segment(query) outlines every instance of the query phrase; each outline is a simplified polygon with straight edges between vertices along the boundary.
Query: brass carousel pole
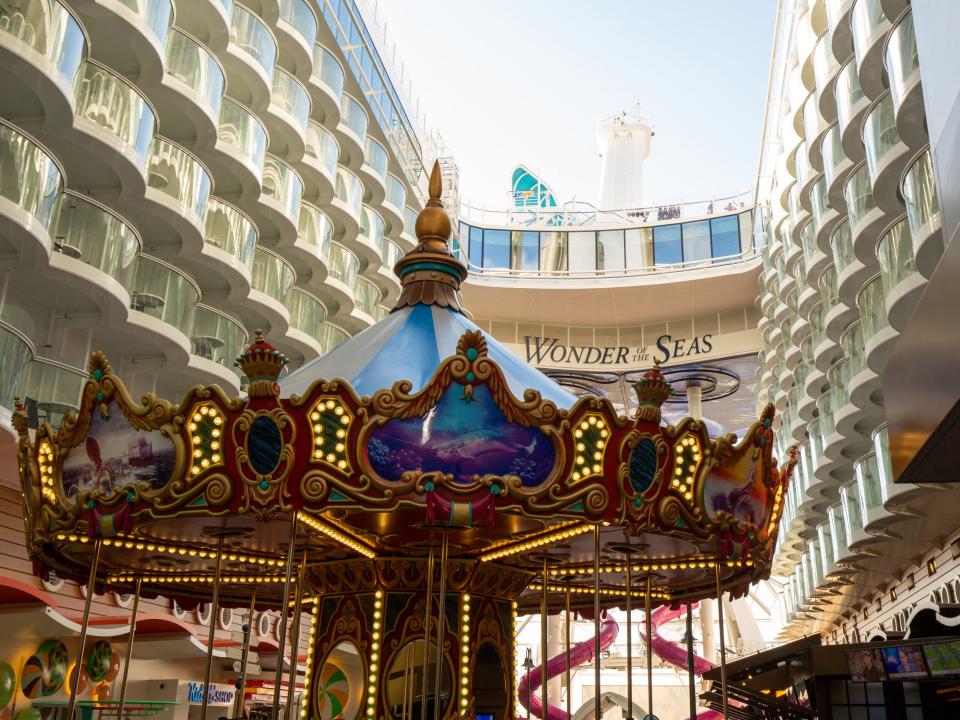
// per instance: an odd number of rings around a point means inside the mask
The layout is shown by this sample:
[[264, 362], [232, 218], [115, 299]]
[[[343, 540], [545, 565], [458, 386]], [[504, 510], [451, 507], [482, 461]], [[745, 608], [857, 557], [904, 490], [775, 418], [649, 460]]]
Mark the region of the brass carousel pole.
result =
[[95, 590], [96, 575], [99, 564], [102, 546], [101, 541], [98, 537], [94, 542], [93, 554], [87, 586], [87, 591], [81, 625], [80, 635], [77, 658], [77, 668], [74, 681], [71, 685], [67, 713], [67, 720], [72, 720], [77, 700], [77, 693], [86, 645], [91, 606]]
[[598, 523], [594, 529], [594, 629], [595, 633], [594, 640], [594, 653], [595, 669], [594, 673], [595, 691], [594, 704], [595, 718], [602, 718], [601, 699], [600, 694], [601, 680], [600, 657], [601, 651], [600, 628], [600, 526]]
[[687, 654], [689, 687], [690, 718], [695, 718], [697, 713], [696, 686], [694, 666], [694, 646], [693, 629], [692, 606], [692, 602], [686, 602], [686, 609]]
[[136, 631], [136, 625], [138, 613], [142, 582], [142, 577], [137, 577], [135, 584], [135, 589], [130, 624], [130, 630], [128, 638], [125, 661], [121, 682], [117, 714], [117, 719], [122, 720], [125, 703], [129, 667], [131, 663]]
[[285, 645], [288, 618], [287, 605], [293, 568], [297, 529], [297, 513], [293, 510], [291, 517], [290, 535], [288, 545], [286, 569], [281, 606], [280, 631], [278, 641], [277, 665], [275, 675], [275, 687], [272, 710], [271, 720], [279, 720], [280, 688], [283, 676], [283, 656]]
[[566, 661], [565, 666], [566, 694], [566, 712], [567, 720], [571, 720], [571, 683], [570, 650], [571, 639], [570, 624], [570, 584], [568, 579], [566, 584], [565, 593], [565, 649]]
[[723, 602], [720, 569], [720, 563], [718, 560], [715, 566], [719, 630], [720, 638], [720, 657], [721, 679], [722, 703], [722, 712], [724, 720], [728, 718], [728, 703], [726, 669], [725, 636]]
[[293, 704], [293, 691], [295, 687], [297, 672], [297, 663], [299, 648], [302, 601], [304, 593], [307, 562], [307, 554], [304, 550], [299, 572], [296, 596], [294, 604], [294, 619], [291, 631], [291, 656], [290, 669], [288, 677], [288, 700], [285, 715], [286, 720], [291, 720]]
[[627, 720], [633, 720], [633, 668], [632, 645], [632, 581], [631, 573], [632, 555], [628, 552], [627, 559], [625, 580], [626, 582], [626, 603], [627, 655]]
[[449, 538], [448, 533], [444, 531], [441, 553], [441, 567], [438, 610], [439, 614], [437, 644], [437, 661], [435, 673], [434, 692], [434, 720], [439, 720], [440, 712], [440, 698], [442, 670], [445, 665], [445, 660], [443, 656], [443, 641], [445, 629], [445, 608], [446, 580], [449, 545]]
[[648, 697], [648, 706], [646, 712], [648, 716], [653, 716], [653, 693], [652, 670], [653, 655], [652, 644], [651, 608], [652, 596], [652, 578], [648, 570], [646, 586], [645, 609], [645, 617], [647, 640], [647, 675]]
[[247, 679], [249, 650], [253, 631], [253, 615], [255, 611], [256, 593], [256, 588], [255, 584], [252, 590], [248, 612], [244, 628], [244, 636], [241, 660], [241, 674], [239, 682], [237, 686], [237, 693], [234, 708], [234, 717], [241, 718], [243, 709], [246, 680]]
[[548, 632], [547, 623], [548, 564], [548, 559], [545, 551], [543, 563], [543, 581], [542, 596], [541, 619], [541, 700], [542, 704], [541, 713], [541, 718], [546, 718], [548, 699], [547, 674], [547, 664], [548, 660], [547, 656]]
[[219, 601], [220, 577], [222, 565], [222, 555], [224, 540], [222, 533], [218, 538], [215, 572], [213, 580], [213, 590], [210, 608], [208, 642], [205, 675], [200, 715], [201, 719], [205, 720], [209, 696], [217, 618], [219, 611], [218, 605]]
[[426, 720], [426, 700], [428, 685], [429, 653], [429, 648], [431, 640], [433, 579], [435, 559], [435, 552], [431, 543], [427, 563], [426, 592], [424, 615], [424, 638], [421, 693], [421, 720]]

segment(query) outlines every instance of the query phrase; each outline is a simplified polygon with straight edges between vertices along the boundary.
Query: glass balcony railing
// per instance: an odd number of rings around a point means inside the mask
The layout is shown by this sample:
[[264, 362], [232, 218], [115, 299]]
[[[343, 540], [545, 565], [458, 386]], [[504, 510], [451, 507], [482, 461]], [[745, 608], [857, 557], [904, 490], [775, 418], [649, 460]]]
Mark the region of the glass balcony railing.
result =
[[254, 250], [254, 255], [251, 284], [254, 289], [285, 305], [287, 296], [295, 280], [295, 274], [291, 266], [277, 254], [258, 245]]
[[224, 98], [220, 110], [218, 133], [219, 140], [237, 149], [258, 172], [262, 174], [268, 139], [266, 130], [253, 113], [243, 106], [229, 98]]
[[918, 157], [905, 174], [902, 187], [902, 193], [904, 198], [909, 226], [912, 235], [916, 237], [925, 237], [940, 227], [941, 222], [939, 206], [930, 152], [927, 150]]
[[868, 113], [865, 119], [863, 129], [863, 136], [867, 165], [871, 179], [875, 181], [881, 164], [886, 156], [900, 141], [896, 126], [894, 111], [890, 94], [886, 92]]
[[214, 117], [218, 117], [225, 84], [224, 72], [215, 57], [200, 43], [179, 29], [173, 28], [167, 38], [165, 71], [169, 75], [183, 82], [203, 99]]
[[379, 290], [373, 283], [362, 277], [357, 277], [354, 293], [356, 308], [361, 311], [372, 317], [376, 315], [376, 309], [381, 299]]
[[364, 204], [362, 207], [362, 213], [360, 223], [360, 234], [367, 239], [370, 244], [376, 247], [380, 247], [384, 239], [385, 225], [382, 216]]
[[841, 338], [841, 346], [847, 361], [849, 377], [851, 379], [861, 372], [866, 368], [864, 349], [864, 339], [862, 326], [859, 321], [854, 321], [844, 332]]
[[839, 63], [833, 51], [832, 44], [833, 34], [829, 30], [819, 38], [813, 53], [813, 68], [818, 95], [822, 94], [835, 75], [839, 67]]
[[872, 186], [868, 166], [864, 164], [851, 174], [844, 187], [844, 193], [851, 232], [855, 231], [860, 223], [870, 212], [876, 208], [872, 192]]
[[804, 129], [805, 137], [809, 139], [818, 135], [825, 129], [827, 124], [819, 109], [819, 98], [818, 93], [815, 89], [808, 97], [804, 104], [803, 111]]
[[[835, 421], [833, 411], [832, 389], [829, 389], [820, 395], [816, 402], [819, 413], [819, 423], [820, 441], [822, 446], [826, 445], [829, 438], [835, 431]], [[837, 392], [844, 392], [840, 390]]]
[[375, 322], [379, 322], [384, 319], [390, 314], [391, 310], [388, 308], [381, 305], [377, 305], [374, 309], [373, 317]]
[[869, 512], [878, 508], [883, 504], [883, 498], [876, 455], [872, 452], [857, 461], [854, 466], [857, 479], [862, 514], [865, 519]]
[[339, 146], [334, 136], [319, 124], [311, 120], [307, 124], [305, 140], [305, 157], [310, 159], [327, 171], [331, 178], [335, 177], [339, 155]]
[[195, 310], [191, 339], [191, 350], [193, 354], [232, 369], [234, 360], [239, 356], [248, 340], [248, 334], [241, 323], [218, 310], [200, 303]]
[[68, 412], [78, 411], [83, 389], [89, 375], [83, 370], [47, 358], [34, 357], [29, 364], [24, 395], [24, 404], [27, 414], [29, 427], [36, 428], [42, 423], [48, 423], [55, 428], [59, 428]]
[[885, 295], [889, 295], [896, 286], [917, 270], [912, 241], [907, 221], [903, 219], [888, 229], [879, 241], [877, 248], [877, 256], [879, 261], [881, 277]]
[[811, 189], [810, 194], [813, 218], [817, 233], [823, 227], [828, 211], [832, 209], [829, 202], [827, 182], [825, 176], [821, 176]]
[[327, 322], [325, 322], [317, 339], [319, 340], [324, 354], [329, 352], [347, 340], [350, 336], [343, 330]]
[[292, 287], [287, 297], [287, 306], [290, 317], [290, 326], [314, 338], [322, 334], [323, 325], [327, 315], [326, 307], [320, 300], [310, 293], [298, 287]]
[[332, 91], [334, 96], [341, 101], [344, 85], [344, 70], [334, 55], [322, 46], [317, 44], [314, 48], [313, 76], [318, 78]]
[[200, 294], [198, 286], [181, 271], [165, 262], [146, 255], [140, 255], [136, 267], [130, 287], [131, 308], [161, 320], [182, 332], [189, 337], [192, 331], [195, 309], [199, 302]]
[[153, 139], [147, 174], [148, 186], [169, 196], [192, 213], [196, 220], [203, 222], [211, 190], [211, 180], [209, 174], [200, 162], [186, 150], [164, 138], [158, 136]]
[[382, 240], [379, 246], [380, 252], [381, 265], [388, 270], [392, 270], [403, 254], [399, 247], [393, 242], [381, 236]]
[[99, 204], [74, 193], [68, 192], [61, 196], [54, 233], [54, 249], [58, 252], [82, 261], [106, 274], [123, 285], [127, 286], [141, 248], [141, 243], [133, 228], [117, 215]]
[[318, 29], [317, 19], [307, 2], [303, 0], [280, 0], [280, 18], [293, 28], [301, 37], [308, 47], [314, 47]]
[[356, 136], [362, 144], [366, 137], [368, 121], [367, 115], [360, 103], [348, 95], [344, 94], [342, 99], [341, 108], [341, 115], [343, 124], [347, 126]]
[[845, 133], [859, 107], [861, 101], [865, 98], [865, 94], [860, 84], [856, 63], [851, 61], [844, 66], [839, 75], [835, 89], [837, 104], [838, 121], [841, 131]]
[[128, 8], [149, 27], [158, 40], [159, 45], [163, 46], [173, 22], [174, 13], [172, 0], [117, 0], [120, 4]]
[[146, 164], [147, 156], [156, 126], [156, 118], [150, 105], [130, 82], [95, 62], [86, 61], [77, 81], [75, 91], [76, 106], [75, 111], [76, 116], [90, 121], [109, 132], [123, 146], [135, 155], [142, 167]]
[[342, 166], [338, 166], [335, 187], [335, 197], [342, 201], [356, 218], [360, 218], [362, 210], [363, 188], [362, 184], [358, 177]]
[[856, 480], [841, 486], [840, 495], [843, 514], [847, 548], [853, 540], [856, 532], [862, 530], [864, 523], [863, 513], [861, 507], [859, 486]]
[[816, 228], [812, 221], [806, 224], [801, 231], [801, 245], [803, 252], [804, 264], [812, 267], [815, 254], [818, 250], [816, 242]]
[[386, 195], [385, 202], [389, 202], [395, 209], [399, 210], [404, 207], [406, 196], [406, 191], [402, 181], [388, 173], [386, 181]]
[[852, 0], [826, 0], [824, 9], [827, 17], [827, 23], [830, 28], [835, 30], [845, 18], [844, 17], [852, 4]]
[[837, 271], [835, 265], [831, 264], [823, 271], [819, 281], [821, 297], [825, 305], [829, 308], [835, 307], [839, 302], [839, 292]]
[[[409, 206], [405, 206], [403, 215], [404, 219], [403, 231], [410, 239], [416, 239], [416, 235], [415, 226], [418, 213], [415, 209]], [[465, 243], [466, 238], [461, 238], [461, 244]]]
[[298, 225], [298, 237], [300, 242], [315, 249], [317, 256], [324, 259], [328, 257], [333, 234], [333, 227], [328, 217], [318, 208], [304, 201], [301, 206]]
[[44, 229], [50, 227], [63, 183], [61, 171], [51, 156], [38, 144], [14, 127], [0, 120], [0, 195], [14, 204], [34, 218]]
[[864, 341], [868, 342], [887, 325], [887, 319], [885, 303], [885, 293], [881, 275], [877, 274], [862, 287], [858, 295], [857, 301], [861, 322], [863, 329]]
[[828, 508], [828, 521], [830, 525], [832, 538], [834, 549], [834, 559], [834, 563], [841, 553], [845, 552], [850, 542], [843, 519], [843, 507], [841, 502]]
[[10, 410], [14, 410], [14, 397], [24, 397], [28, 370], [33, 353], [31, 345], [25, 336], [4, 320], [0, 320], [0, 405]]
[[852, 240], [849, 223], [845, 221], [839, 224], [831, 237], [831, 243], [835, 267], [838, 274], [842, 274], [843, 272], [855, 259]]
[[263, 71], [268, 78], [272, 78], [276, 61], [277, 49], [276, 41], [262, 20], [245, 8], [235, 3], [232, 10], [230, 37], [231, 42], [250, 55]]
[[838, 168], [847, 159], [842, 146], [839, 123], [834, 123], [824, 136], [821, 147], [824, 167], [824, 173], [828, 188], [832, 186], [837, 177]]
[[797, 149], [795, 155], [796, 176], [798, 185], [791, 189], [788, 201], [790, 206], [789, 210], [792, 217], [803, 211], [799, 203], [799, 186], [803, 186], [814, 177], [815, 173], [814, 169], [810, 162], [808, 153], [806, 143], [801, 143]]
[[285, 216], [296, 224], [298, 220], [303, 188], [302, 180], [288, 164], [273, 155], [267, 154], [265, 158], [262, 184], [263, 196], [274, 201], [280, 205]]
[[252, 222], [236, 208], [215, 197], [210, 199], [206, 211], [204, 238], [205, 242], [229, 254], [250, 270], [257, 241], [257, 231]]
[[883, 425], [874, 432], [873, 437], [874, 448], [877, 461], [877, 465], [878, 481], [881, 488], [884, 503], [888, 498], [890, 486], [893, 484], [893, 479], [887, 426]]
[[895, 110], [899, 110], [907, 91], [913, 84], [918, 76], [919, 64], [917, 43], [914, 31], [912, 11], [902, 16], [897, 24], [889, 34], [885, 55], [885, 65], [887, 70], [892, 102]]
[[366, 139], [364, 161], [367, 166], [373, 171], [375, 175], [385, 182], [388, 163], [388, 157], [386, 149], [378, 142], [369, 136]]
[[355, 287], [359, 268], [359, 262], [355, 255], [345, 247], [336, 241], [331, 242], [328, 262], [329, 272], [330, 276], [342, 282], [352, 289]]
[[24, 43], [52, 63], [68, 82], [73, 83], [86, 53], [85, 37], [78, 22], [59, 0], [44, 3], [40, 0], [0, 0], [0, 32], [11, 36]]
[[822, 302], [818, 302], [814, 307], [810, 314], [811, 336], [811, 341], [814, 348], [820, 345], [826, 339], [825, 330], [825, 323], [826, 305]]
[[827, 377], [830, 387], [830, 401], [829, 410], [832, 422], [839, 412], [847, 403], [849, 398], [848, 389], [850, 381], [852, 377], [849, 364], [845, 357], [841, 357], [838, 361], [831, 366], [827, 373]]
[[855, 0], [851, 15], [851, 25], [854, 49], [858, 64], [862, 64], [867, 53], [874, 44], [886, 31], [889, 27], [889, 22], [883, 12], [882, 7], [882, 0]]
[[295, 122], [301, 132], [305, 134], [310, 113], [310, 99], [306, 89], [297, 79], [281, 68], [274, 68], [272, 87], [271, 101], [275, 106], [289, 115]]

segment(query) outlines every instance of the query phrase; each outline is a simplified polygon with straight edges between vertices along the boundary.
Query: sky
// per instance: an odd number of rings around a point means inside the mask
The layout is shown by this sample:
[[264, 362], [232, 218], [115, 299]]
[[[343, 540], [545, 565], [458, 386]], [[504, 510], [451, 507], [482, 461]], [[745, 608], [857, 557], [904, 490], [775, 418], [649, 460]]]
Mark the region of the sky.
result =
[[755, 185], [776, 7], [775, 0], [552, 0], [378, 0], [375, 13], [391, 37], [431, 127], [439, 130], [459, 165], [462, 200], [498, 210], [506, 205], [512, 167], [522, 163], [541, 175], [562, 202], [573, 198], [594, 203], [598, 200], [601, 162], [594, 136], [596, 121], [636, 105], [654, 124], [656, 132], [644, 171], [645, 201], [650, 204], [701, 200], [735, 194]]

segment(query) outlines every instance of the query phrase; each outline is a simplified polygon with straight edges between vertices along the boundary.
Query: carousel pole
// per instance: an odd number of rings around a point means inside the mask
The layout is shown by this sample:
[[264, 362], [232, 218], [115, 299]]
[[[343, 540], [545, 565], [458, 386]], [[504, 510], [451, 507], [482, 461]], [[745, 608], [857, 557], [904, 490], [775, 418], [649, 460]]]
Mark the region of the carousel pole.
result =
[[440, 698], [442, 670], [445, 665], [443, 654], [443, 641], [445, 629], [445, 610], [446, 580], [449, 545], [449, 538], [448, 533], [444, 531], [441, 554], [441, 567], [438, 610], [439, 614], [437, 644], [437, 661], [435, 673], [434, 692], [434, 720], [439, 720], [440, 714]]
[[213, 660], [216, 625], [219, 612], [219, 600], [220, 578], [222, 564], [222, 555], [224, 540], [222, 533], [218, 538], [215, 571], [213, 582], [213, 589], [209, 619], [210, 627], [208, 635], [208, 643], [204, 684], [200, 716], [201, 720], [205, 720], [208, 703]]
[[428, 556], [427, 564], [426, 593], [424, 615], [424, 638], [421, 693], [421, 720], [426, 720], [426, 700], [428, 685], [429, 653], [429, 648], [431, 640], [432, 611], [433, 573], [434, 575], [435, 552], [431, 544]]
[[142, 577], [137, 577], [135, 584], [135, 589], [130, 624], [130, 630], [126, 652], [125, 663], [121, 681], [120, 691], [117, 714], [118, 720], [122, 720], [125, 702], [129, 667], [131, 663], [136, 631], [136, 625], [138, 613], [142, 582]]
[[66, 720], [72, 720], [77, 700], [77, 693], [86, 645], [92, 600], [95, 593], [95, 582], [101, 554], [101, 541], [98, 537], [94, 542], [93, 554], [87, 586], [87, 591], [81, 625], [80, 635], [77, 658], [77, 669], [74, 680], [71, 685]]
[[646, 586], [645, 609], [645, 617], [647, 640], [647, 672], [648, 702], [647, 715], [653, 718], [653, 689], [652, 664], [653, 660], [652, 639], [651, 607], [652, 599], [652, 577], [648, 571]]
[[548, 571], [548, 559], [545, 551], [543, 563], [543, 580], [541, 614], [541, 699], [542, 705], [541, 714], [541, 718], [546, 718], [548, 699], [547, 672], [547, 646], [548, 642], [547, 613]]
[[594, 640], [594, 659], [595, 663], [594, 674], [595, 689], [594, 704], [595, 718], [602, 718], [601, 699], [600, 695], [601, 681], [600, 657], [601, 651], [600, 628], [600, 526], [598, 523], [594, 529], [594, 629], [595, 633]]
[[252, 590], [248, 612], [246, 620], [241, 660], [241, 674], [237, 690], [237, 694], [234, 707], [234, 717], [241, 718], [243, 709], [247, 670], [250, 644], [253, 630], [253, 615], [255, 611], [256, 593], [256, 585]]
[[565, 593], [565, 652], [566, 660], [565, 664], [566, 696], [566, 714], [567, 720], [571, 720], [571, 683], [570, 650], [571, 639], [570, 626], [570, 584], [568, 579], [566, 584]]
[[715, 566], [716, 576], [717, 603], [720, 641], [720, 657], [721, 679], [722, 703], [722, 712], [724, 720], [727, 720], [728, 714], [728, 701], [726, 671], [726, 663], [725, 640], [724, 617], [721, 579], [720, 570], [720, 563], [718, 560]]
[[695, 718], [697, 713], [696, 709], [697, 705], [694, 660], [692, 604], [687, 601], [686, 606], [687, 660], [688, 666], [689, 689], [690, 718]]
[[627, 640], [627, 720], [633, 720], [632, 709], [633, 711], [633, 669], [632, 646], [632, 584], [631, 571], [632, 557], [629, 552], [627, 556], [626, 573], [625, 577], [626, 583], [626, 618]]
[[[285, 647], [288, 617], [287, 605], [293, 568], [297, 529], [297, 514], [294, 510], [291, 515], [291, 522], [286, 564], [286, 569], [281, 606], [280, 630], [278, 643], [277, 664], [275, 675], [275, 689], [273, 701], [271, 720], [279, 720], [280, 691], [283, 675], [283, 655]], [[293, 698], [288, 698], [288, 702]]]
[[294, 604], [294, 620], [291, 632], [291, 656], [290, 669], [288, 677], [288, 700], [285, 715], [286, 720], [291, 720], [293, 705], [293, 695], [297, 674], [297, 663], [299, 648], [302, 601], [304, 593], [307, 562], [307, 554], [304, 550], [299, 572], [296, 596]]

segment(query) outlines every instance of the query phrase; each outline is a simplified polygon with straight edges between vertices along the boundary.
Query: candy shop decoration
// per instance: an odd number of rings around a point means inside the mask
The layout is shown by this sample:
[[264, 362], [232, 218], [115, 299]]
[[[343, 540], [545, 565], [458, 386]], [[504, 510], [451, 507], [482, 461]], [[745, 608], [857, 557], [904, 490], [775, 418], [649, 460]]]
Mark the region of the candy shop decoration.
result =
[[63, 686], [66, 676], [68, 657], [65, 645], [60, 640], [47, 640], [42, 643], [34, 654], [29, 657], [24, 665], [21, 677], [21, 687], [25, 696], [31, 699], [48, 696], [54, 694]]
[[10, 704], [16, 689], [16, 675], [12, 666], [8, 663], [4, 661], [0, 661], [0, 708], [5, 708]]
[[112, 666], [113, 653], [109, 642], [105, 640], [99, 640], [92, 644], [86, 655], [85, 669], [90, 680], [96, 684], [108, 679]]

